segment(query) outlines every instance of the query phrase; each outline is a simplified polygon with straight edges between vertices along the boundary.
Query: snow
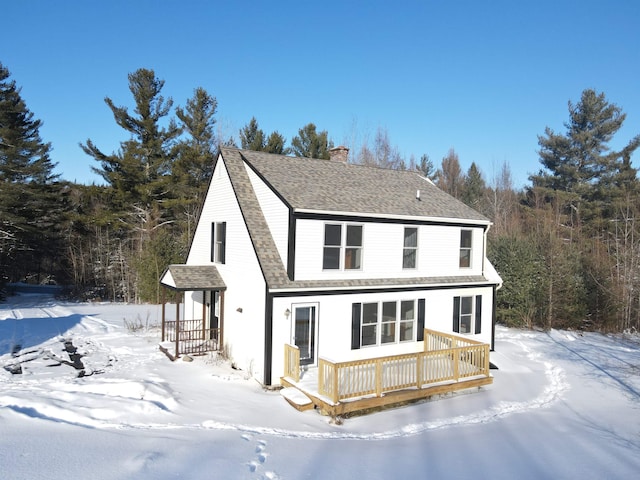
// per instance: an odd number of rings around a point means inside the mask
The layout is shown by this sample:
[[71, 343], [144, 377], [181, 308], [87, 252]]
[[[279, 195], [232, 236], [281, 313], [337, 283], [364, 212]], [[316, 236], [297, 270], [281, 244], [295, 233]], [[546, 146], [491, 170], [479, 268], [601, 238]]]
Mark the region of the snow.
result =
[[[575, 478], [635, 478], [640, 470], [640, 337], [562, 331], [534, 332], [497, 327], [496, 352], [492, 352], [494, 385], [337, 422], [314, 411], [298, 412], [276, 391], [267, 390], [214, 355], [195, 357], [193, 362], [171, 361], [158, 350], [160, 307], [151, 305], [83, 304], [58, 302], [44, 295], [21, 295], [0, 304], [0, 367], [22, 367], [22, 375], [0, 368], [0, 479], [20, 480], [81, 478], [102, 479], [296, 479], [481, 478], [504, 479]], [[71, 343], [81, 355], [83, 370], [74, 368], [65, 349]], [[133, 322], [145, 327], [133, 332], [124, 326]]]

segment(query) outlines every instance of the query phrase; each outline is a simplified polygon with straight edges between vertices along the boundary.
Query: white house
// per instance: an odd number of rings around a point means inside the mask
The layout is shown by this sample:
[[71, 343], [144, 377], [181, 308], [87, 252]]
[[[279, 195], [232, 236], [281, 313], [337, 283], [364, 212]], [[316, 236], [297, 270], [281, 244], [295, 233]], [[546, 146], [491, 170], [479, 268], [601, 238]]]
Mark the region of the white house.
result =
[[487, 235], [491, 222], [485, 217], [437, 188], [432, 182], [415, 172], [391, 170], [346, 163], [346, 148], [337, 147], [331, 160], [307, 159], [223, 147], [219, 153], [186, 264], [169, 266], [160, 283], [184, 293], [184, 319], [198, 319], [203, 328], [221, 328], [221, 345], [233, 362], [265, 385], [276, 384], [283, 375], [285, 343], [298, 345], [301, 365], [317, 365], [319, 357], [342, 361], [415, 352], [421, 350], [424, 328], [463, 335], [493, 346], [496, 292], [502, 281], [486, 257]]

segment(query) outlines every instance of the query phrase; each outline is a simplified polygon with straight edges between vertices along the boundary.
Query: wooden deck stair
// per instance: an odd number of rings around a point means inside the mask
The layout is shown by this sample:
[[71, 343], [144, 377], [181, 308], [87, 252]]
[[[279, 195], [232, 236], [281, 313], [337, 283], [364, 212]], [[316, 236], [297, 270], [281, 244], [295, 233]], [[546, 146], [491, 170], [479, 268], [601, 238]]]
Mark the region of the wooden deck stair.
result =
[[283, 396], [288, 403], [299, 411], [304, 411], [309, 410], [314, 408], [314, 404], [312, 400], [304, 393], [300, 390], [294, 387], [287, 387], [280, 390], [281, 395]]

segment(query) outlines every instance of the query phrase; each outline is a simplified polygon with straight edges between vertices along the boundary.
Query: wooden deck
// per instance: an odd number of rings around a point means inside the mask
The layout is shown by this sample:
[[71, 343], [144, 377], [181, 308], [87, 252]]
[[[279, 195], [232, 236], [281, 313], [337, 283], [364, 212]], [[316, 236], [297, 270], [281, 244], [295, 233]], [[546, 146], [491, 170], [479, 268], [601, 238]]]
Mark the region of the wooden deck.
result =
[[280, 379], [283, 386], [296, 388], [309, 398], [314, 407], [329, 415], [334, 416], [416, 400], [459, 390], [484, 386], [494, 382], [489, 372], [489, 345], [466, 338], [425, 329], [424, 351], [411, 354], [399, 355], [344, 362], [332, 362], [321, 357], [317, 366], [304, 371], [300, 370], [296, 346], [287, 345], [285, 349], [285, 376]]

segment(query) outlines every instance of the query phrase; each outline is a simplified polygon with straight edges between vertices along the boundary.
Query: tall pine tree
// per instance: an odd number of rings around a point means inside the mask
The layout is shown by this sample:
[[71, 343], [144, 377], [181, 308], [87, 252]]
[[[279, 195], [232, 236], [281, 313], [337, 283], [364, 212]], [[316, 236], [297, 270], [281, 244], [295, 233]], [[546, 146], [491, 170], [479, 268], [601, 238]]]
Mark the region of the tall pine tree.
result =
[[42, 124], [27, 107], [15, 82], [9, 79], [10, 71], [0, 63], [0, 273], [0, 282], [26, 279], [31, 275], [42, 282], [44, 276], [59, 274], [62, 270], [60, 263], [62, 246], [57, 228], [64, 213], [62, 190], [53, 171], [55, 165], [49, 157], [51, 146], [40, 138], [39, 130]]

